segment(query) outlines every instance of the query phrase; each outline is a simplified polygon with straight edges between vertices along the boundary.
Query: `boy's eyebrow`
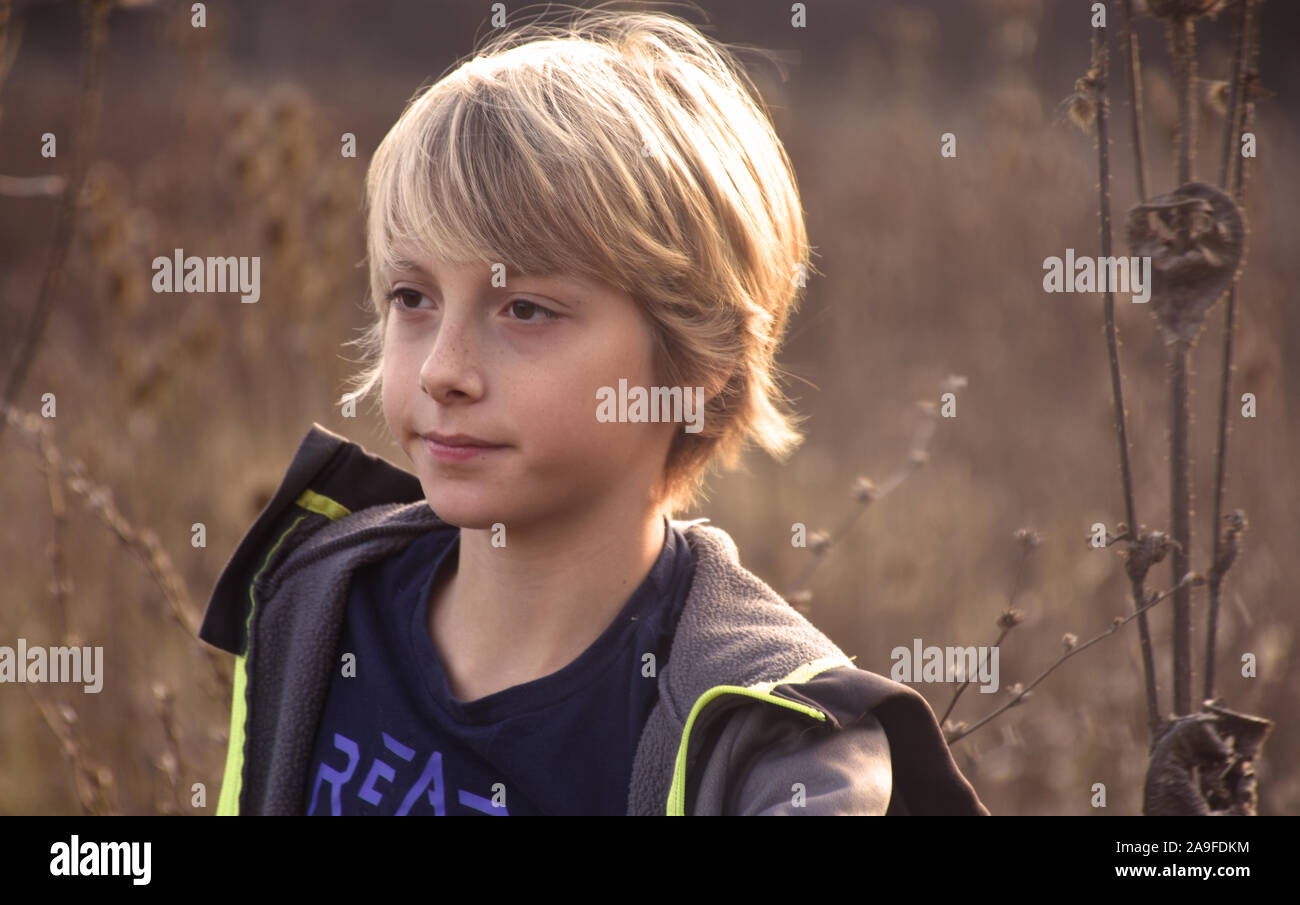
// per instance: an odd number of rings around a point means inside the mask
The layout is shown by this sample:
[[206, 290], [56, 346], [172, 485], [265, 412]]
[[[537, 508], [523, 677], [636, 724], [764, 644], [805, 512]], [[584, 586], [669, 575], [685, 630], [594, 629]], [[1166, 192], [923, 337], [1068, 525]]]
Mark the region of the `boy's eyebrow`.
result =
[[[432, 274], [425, 265], [400, 257], [391, 259], [390, 265], [392, 270], [417, 273], [423, 276], [432, 277]], [[550, 278], [563, 279], [563, 274], [529, 274], [520, 272], [507, 266], [506, 273], [508, 278], [523, 278], [528, 277], [545, 279]]]
[[419, 273], [425, 275], [430, 275], [426, 269], [421, 265], [404, 258], [395, 258], [390, 263], [391, 269], [399, 271], [407, 271]]
[[[574, 301], [580, 303], [584, 300], [579, 293], [584, 293], [588, 287], [585, 281], [559, 272], [551, 273], [523, 273], [507, 267], [507, 279], [531, 279], [563, 283], [573, 288], [566, 295]], [[402, 257], [397, 257], [390, 260], [391, 270], [397, 272], [411, 272], [432, 280], [434, 275], [423, 265]]]

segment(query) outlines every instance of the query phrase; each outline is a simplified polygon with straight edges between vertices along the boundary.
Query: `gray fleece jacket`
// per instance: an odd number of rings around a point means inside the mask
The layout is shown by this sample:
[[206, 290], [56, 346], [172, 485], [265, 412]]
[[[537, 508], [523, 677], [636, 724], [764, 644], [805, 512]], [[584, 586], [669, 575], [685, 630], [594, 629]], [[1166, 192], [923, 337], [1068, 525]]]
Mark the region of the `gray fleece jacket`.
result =
[[[641, 734], [633, 765], [626, 814], [942, 814], [989, 814], [954, 763], [931, 708], [915, 690], [854, 666], [841, 650], [741, 564], [729, 534], [700, 520], [675, 522], [696, 554], [696, 571], [672, 643], [670, 659], [658, 669], [659, 696]], [[352, 572], [366, 564], [397, 554], [421, 534], [443, 523], [429, 507], [418, 478], [318, 424], [312, 424], [274, 495], [234, 551], [214, 587], [199, 638], [236, 656], [230, 737], [218, 814], [301, 813], [309, 762], [333, 670]]]

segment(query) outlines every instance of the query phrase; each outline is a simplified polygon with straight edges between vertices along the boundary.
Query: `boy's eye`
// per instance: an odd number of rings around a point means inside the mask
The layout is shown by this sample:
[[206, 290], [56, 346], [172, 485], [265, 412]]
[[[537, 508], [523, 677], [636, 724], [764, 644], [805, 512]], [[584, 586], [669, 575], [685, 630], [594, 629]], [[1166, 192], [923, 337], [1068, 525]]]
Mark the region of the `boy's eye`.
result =
[[[390, 304], [402, 302], [400, 307], [406, 310], [413, 310], [419, 306], [420, 300], [424, 298], [422, 294], [413, 290], [407, 289], [397, 289], [389, 293], [388, 298]], [[404, 303], [408, 296], [414, 296], [414, 305], [410, 306]]]
[[530, 321], [538, 319], [530, 316], [533, 312], [540, 312], [542, 315], [542, 319], [554, 319], [558, 317], [555, 313], [540, 305], [530, 301], [520, 299], [512, 302], [510, 306], [510, 311], [520, 317], [518, 319]]
[[[511, 301], [508, 307], [515, 319], [526, 322], [559, 319], [558, 315], [540, 304], [524, 299], [519, 299]], [[397, 289], [389, 292], [388, 299], [391, 305], [395, 305], [404, 311], [415, 311], [420, 309], [420, 304], [426, 297], [417, 291], [410, 289]], [[533, 317], [537, 313], [541, 313], [541, 317]]]

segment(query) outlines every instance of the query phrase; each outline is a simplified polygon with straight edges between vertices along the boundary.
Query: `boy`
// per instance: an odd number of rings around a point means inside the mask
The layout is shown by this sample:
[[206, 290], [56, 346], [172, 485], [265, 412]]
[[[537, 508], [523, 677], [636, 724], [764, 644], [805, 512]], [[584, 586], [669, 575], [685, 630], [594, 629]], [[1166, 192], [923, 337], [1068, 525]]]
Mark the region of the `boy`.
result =
[[353, 398], [380, 388], [386, 424], [412, 463], [414, 476], [314, 423], [275, 494], [222, 571], [200, 637], [237, 655], [230, 741], [219, 814], [988, 814], [952, 760], [931, 709], [916, 691], [855, 667], [838, 648], [739, 563], [736, 546], [722, 529], [671, 518], [696, 499], [706, 468], [716, 460], [732, 467], [747, 440], [781, 456], [800, 441], [775, 383], [773, 360], [809, 259], [800, 201], [786, 154], [730, 57], [690, 26], [665, 15], [588, 12], [564, 30], [536, 26], [505, 36], [414, 99], [376, 151], [368, 175], [368, 249], [374, 321], [362, 341], [370, 361]]

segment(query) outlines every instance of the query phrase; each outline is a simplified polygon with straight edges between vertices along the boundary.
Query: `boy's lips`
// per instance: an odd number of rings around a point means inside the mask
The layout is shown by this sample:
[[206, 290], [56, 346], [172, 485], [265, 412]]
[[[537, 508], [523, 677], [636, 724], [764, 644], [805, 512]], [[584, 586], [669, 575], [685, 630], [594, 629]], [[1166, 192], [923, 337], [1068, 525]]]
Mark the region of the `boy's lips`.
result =
[[441, 435], [433, 432], [420, 435], [429, 454], [434, 458], [445, 463], [462, 463], [506, 449], [505, 445], [494, 444], [480, 438], [464, 434]]
[[446, 435], [433, 432], [429, 432], [419, 435], [424, 439], [445, 447], [468, 447], [499, 448], [503, 445], [465, 434], [454, 434]]

